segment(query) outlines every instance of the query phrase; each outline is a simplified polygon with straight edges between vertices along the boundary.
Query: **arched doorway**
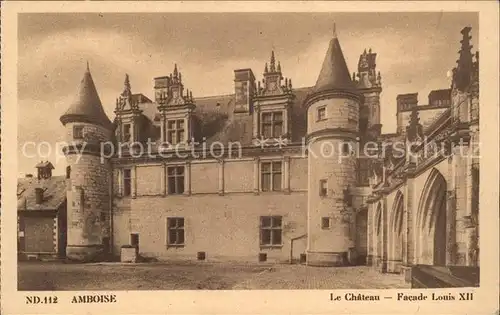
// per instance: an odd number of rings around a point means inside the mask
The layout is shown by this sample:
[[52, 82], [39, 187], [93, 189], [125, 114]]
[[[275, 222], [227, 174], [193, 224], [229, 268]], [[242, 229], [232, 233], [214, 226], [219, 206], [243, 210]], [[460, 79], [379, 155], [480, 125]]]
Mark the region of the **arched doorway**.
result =
[[446, 265], [446, 240], [447, 236], [446, 225], [446, 181], [442, 174], [435, 169], [433, 169], [424, 187], [420, 201], [417, 216], [417, 231], [418, 235], [417, 239], [416, 256], [417, 263], [423, 264]]
[[391, 255], [390, 259], [392, 263], [390, 268], [392, 272], [399, 272], [399, 266], [401, 265], [403, 258], [403, 248], [404, 244], [403, 233], [403, 221], [404, 201], [403, 194], [398, 191], [394, 201], [393, 212], [392, 210], [391, 216], [390, 225]]

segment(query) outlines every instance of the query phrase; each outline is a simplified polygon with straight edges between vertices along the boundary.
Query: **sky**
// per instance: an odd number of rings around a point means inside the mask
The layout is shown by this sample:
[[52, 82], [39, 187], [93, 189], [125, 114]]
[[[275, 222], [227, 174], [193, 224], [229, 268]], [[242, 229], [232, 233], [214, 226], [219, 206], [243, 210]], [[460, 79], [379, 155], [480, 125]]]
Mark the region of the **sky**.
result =
[[[34, 167], [40, 160], [50, 160], [55, 166], [54, 174], [64, 174], [65, 162], [61, 156], [56, 163], [55, 143], [63, 139], [64, 129], [59, 119], [76, 95], [87, 61], [106, 113], [112, 118], [116, 98], [122, 90], [125, 73], [129, 73], [133, 93], [141, 93], [153, 99], [153, 78], [171, 73], [176, 62], [182, 74], [185, 86], [197, 97], [234, 93], [234, 69], [251, 68], [259, 81], [272, 49], [281, 63], [283, 75], [292, 79], [294, 87], [314, 86], [335, 24], [339, 40], [350, 72], [357, 71], [358, 56], [369, 47], [377, 54], [377, 69], [382, 75], [381, 118], [384, 133], [394, 132], [396, 128], [396, 95], [419, 92], [419, 104], [427, 104], [427, 94], [432, 90], [450, 87], [449, 71], [456, 65], [461, 38], [460, 29], [471, 25], [473, 50], [478, 50], [478, 18], [476, 13], [435, 13], [142, 13], [138, 14], [88, 13], [20, 14], [18, 21], [18, 93], [19, 124], [18, 135], [19, 176], [36, 171]], [[23, 153], [23, 145], [28, 142], [35, 143], [41, 150], [39, 154], [32, 148]]]

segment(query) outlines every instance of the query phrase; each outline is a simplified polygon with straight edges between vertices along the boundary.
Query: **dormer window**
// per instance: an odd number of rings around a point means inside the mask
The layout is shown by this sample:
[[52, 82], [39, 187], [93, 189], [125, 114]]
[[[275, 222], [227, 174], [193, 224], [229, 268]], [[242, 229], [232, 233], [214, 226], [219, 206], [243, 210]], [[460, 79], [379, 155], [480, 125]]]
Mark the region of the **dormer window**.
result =
[[279, 112], [272, 112], [262, 113], [261, 131], [263, 137], [268, 139], [273, 138], [280, 138], [283, 134], [283, 114], [280, 110]]
[[254, 113], [253, 120], [253, 146], [261, 146], [262, 139], [283, 143], [291, 142], [291, 129], [289, 125], [292, 121], [290, 108], [294, 98], [291, 80], [283, 77], [281, 63], [275, 59], [274, 52], [271, 52], [271, 58], [269, 63], [266, 63], [264, 67], [263, 80], [257, 82], [257, 88], [254, 94], [253, 103], [253, 109]]
[[181, 143], [185, 141], [184, 137], [185, 133], [184, 126], [184, 120], [180, 119], [181, 120], [169, 120], [167, 126], [167, 142], [172, 145], [177, 145], [175, 144]]
[[83, 126], [79, 125], [80, 126], [74, 126], [73, 129], [73, 138], [76, 139], [83, 139]]
[[128, 142], [131, 141], [131, 124], [124, 124], [123, 127], [123, 140], [124, 142]]
[[317, 111], [317, 121], [325, 120], [326, 118], [326, 107], [323, 106], [323, 107], [318, 108]]

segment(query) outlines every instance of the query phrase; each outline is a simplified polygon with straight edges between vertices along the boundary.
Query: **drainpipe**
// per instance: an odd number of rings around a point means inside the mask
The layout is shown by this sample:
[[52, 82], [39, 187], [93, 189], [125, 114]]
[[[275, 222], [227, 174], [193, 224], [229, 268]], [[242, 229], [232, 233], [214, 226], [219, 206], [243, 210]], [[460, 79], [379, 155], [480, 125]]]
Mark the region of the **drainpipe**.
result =
[[289, 263], [292, 264], [293, 264], [293, 245], [294, 241], [307, 237], [307, 234], [303, 234], [303, 235], [293, 238], [290, 241], [290, 259]]

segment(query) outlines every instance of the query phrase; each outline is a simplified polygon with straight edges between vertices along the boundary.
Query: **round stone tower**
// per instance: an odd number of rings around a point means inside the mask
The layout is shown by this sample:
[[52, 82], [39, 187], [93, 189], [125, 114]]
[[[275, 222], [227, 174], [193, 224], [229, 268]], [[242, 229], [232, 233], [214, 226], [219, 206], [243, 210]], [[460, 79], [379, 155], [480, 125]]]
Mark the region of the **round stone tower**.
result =
[[87, 68], [80, 85], [79, 92], [75, 100], [60, 118], [61, 123], [66, 127], [66, 145], [63, 149], [68, 164], [67, 181], [67, 240], [66, 257], [71, 260], [82, 261], [89, 261], [97, 259], [105, 248], [109, 245], [109, 223], [111, 170], [108, 158], [103, 158], [100, 145], [111, 140], [112, 130], [112, 124], [104, 112], [103, 108], [87, 64]]
[[312, 92], [305, 101], [307, 111], [308, 177], [308, 232], [307, 265], [328, 266], [345, 265], [348, 260], [348, 254], [355, 245], [355, 237], [353, 212], [349, 198], [349, 190], [356, 185], [356, 156], [353, 151], [356, 147], [358, 129], [360, 100], [350, 76], [335, 30], [315, 86]]

